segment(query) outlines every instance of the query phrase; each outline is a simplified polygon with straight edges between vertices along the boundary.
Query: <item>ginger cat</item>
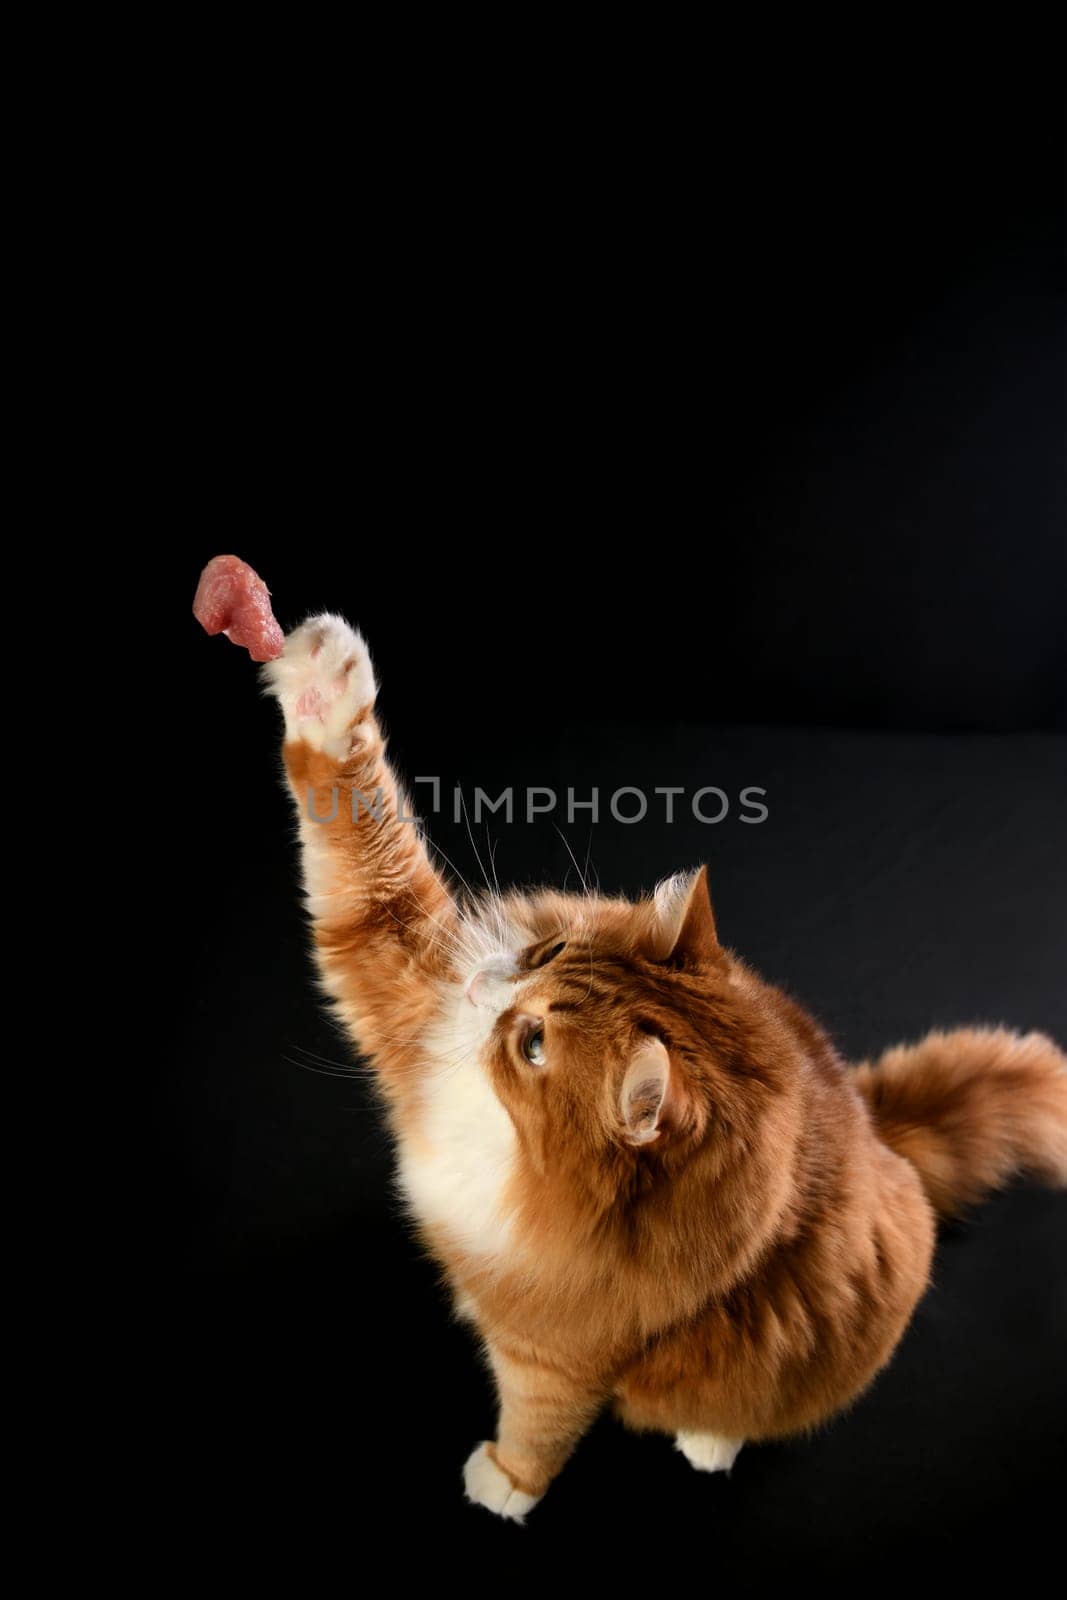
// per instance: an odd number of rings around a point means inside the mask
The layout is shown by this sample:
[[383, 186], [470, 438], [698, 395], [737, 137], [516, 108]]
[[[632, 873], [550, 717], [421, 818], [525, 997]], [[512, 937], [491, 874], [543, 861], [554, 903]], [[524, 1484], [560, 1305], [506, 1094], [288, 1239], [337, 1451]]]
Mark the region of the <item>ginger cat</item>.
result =
[[[1067, 1185], [1067, 1059], [1047, 1037], [984, 1029], [938, 1034], [852, 1070], [814, 1021], [718, 942], [704, 870], [675, 877], [638, 903], [544, 891], [459, 903], [429, 860], [418, 829], [400, 815], [401, 796], [375, 716], [376, 681], [363, 639], [339, 616], [321, 615], [297, 629], [261, 675], [285, 714], [284, 758], [300, 821], [305, 886], [321, 980], [358, 1051], [372, 1063], [396, 1144], [400, 1186], [423, 1239], [483, 1343], [500, 1398], [497, 1438], [474, 1448], [463, 1473], [469, 1500], [518, 1521], [538, 1502], [600, 1409], [610, 1404], [627, 1425], [667, 1433], [698, 1471], [729, 1469], [743, 1443], [805, 1431], [851, 1402], [890, 1358], [928, 1281], [937, 1213], [956, 1211], [1022, 1169]], [[351, 790], [382, 807], [350, 806]]]

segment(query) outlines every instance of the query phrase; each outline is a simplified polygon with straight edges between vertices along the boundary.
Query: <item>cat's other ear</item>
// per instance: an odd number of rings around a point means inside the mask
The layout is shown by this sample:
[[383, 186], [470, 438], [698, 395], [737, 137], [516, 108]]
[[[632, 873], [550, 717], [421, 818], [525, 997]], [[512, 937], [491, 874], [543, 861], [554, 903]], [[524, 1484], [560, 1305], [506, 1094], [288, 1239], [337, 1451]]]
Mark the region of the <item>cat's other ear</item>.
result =
[[691, 1110], [690, 1096], [677, 1067], [673, 1064], [666, 1048], [660, 1038], [645, 1036], [637, 1043], [623, 1078], [619, 1108], [626, 1141], [635, 1146], [648, 1145], [665, 1133], [678, 1131], [689, 1122]]
[[654, 897], [654, 927], [652, 937], [652, 958], [662, 961], [690, 959], [706, 963], [721, 960], [723, 953], [718, 940], [705, 865], [694, 872], [677, 874], [659, 885]]

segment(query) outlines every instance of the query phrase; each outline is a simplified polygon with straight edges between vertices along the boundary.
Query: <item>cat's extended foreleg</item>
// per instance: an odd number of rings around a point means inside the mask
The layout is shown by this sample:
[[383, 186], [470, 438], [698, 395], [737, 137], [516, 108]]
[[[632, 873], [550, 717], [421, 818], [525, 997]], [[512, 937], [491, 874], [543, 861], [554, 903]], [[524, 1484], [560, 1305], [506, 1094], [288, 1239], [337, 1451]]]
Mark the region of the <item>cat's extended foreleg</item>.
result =
[[548, 1488], [593, 1420], [604, 1399], [597, 1389], [533, 1361], [511, 1359], [491, 1346], [489, 1351], [497, 1384], [500, 1405], [497, 1441], [480, 1444], [468, 1459], [463, 1473], [467, 1499], [511, 1520], [522, 1521]]
[[372, 664], [362, 637], [340, 617], [324, 614], [310, 619], [286, 638], [283, 656], [262, 668], [266, 687], [280, 702], [285, 720], [284, 760], [299, 820], [307, 903], [313, 919], [317, 958], [323, 981], [360, 1048], [376, 1057], [379, 1066], [401, 1070], [411, 1057], [407, 1045], [433, 1009], [436, 980], [448, 974], [454, 907], [447, 889], [430, 864], [419, 832], [385, 756], [384, 742], [374, 711], [377, 690]]

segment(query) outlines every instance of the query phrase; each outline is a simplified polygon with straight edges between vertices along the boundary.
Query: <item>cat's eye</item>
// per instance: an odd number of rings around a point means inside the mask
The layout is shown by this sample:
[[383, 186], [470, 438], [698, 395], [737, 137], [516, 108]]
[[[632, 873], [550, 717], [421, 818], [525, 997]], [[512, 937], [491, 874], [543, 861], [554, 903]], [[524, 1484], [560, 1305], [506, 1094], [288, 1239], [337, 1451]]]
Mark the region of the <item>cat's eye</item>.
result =
[[521, 1048], [523, 1056], [532, 1065], [540, 1067], [545, 1064], [544, 1033], [544, 1025], [536, 1025], [526, 1031], [522, 1039]]

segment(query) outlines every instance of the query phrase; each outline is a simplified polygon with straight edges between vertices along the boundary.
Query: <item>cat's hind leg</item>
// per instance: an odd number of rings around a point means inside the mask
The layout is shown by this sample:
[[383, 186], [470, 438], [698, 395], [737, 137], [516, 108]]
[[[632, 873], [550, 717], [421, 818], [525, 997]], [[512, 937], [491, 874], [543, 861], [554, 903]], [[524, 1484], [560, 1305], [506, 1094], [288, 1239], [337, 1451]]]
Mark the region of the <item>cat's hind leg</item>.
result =
[[730, 1471], [745, 1441], [709, 1432], [678, 1431], [674, 1444], [694, 1469], [703, 1472]]

